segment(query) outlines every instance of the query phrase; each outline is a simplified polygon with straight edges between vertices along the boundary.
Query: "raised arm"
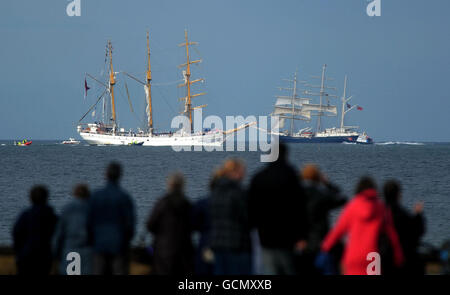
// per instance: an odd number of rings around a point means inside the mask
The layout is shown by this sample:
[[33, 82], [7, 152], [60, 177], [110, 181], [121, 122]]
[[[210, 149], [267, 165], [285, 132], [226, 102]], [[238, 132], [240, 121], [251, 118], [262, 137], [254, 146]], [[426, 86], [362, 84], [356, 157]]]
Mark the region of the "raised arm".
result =
[[352, 202], [345, 207], [343, 211], [339, 217], [337, 222], [333, 229], [328, 233], [323, 242], [321, 248], [323, 252], [329, 252], [333, 247], [348, 231], [351, 223], [352, 209]]

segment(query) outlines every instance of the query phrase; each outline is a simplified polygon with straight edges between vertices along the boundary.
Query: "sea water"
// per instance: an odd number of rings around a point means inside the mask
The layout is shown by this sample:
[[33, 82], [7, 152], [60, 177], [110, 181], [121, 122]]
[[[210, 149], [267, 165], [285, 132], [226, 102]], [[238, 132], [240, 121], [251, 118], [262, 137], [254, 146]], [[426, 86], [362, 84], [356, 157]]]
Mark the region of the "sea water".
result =
[[[155, 202], [164, 194], [167, 175], [175, 171], [182, 171], [186, 177], [186, 194], [192, 201], [207, 195], [209, 181], [212, 171], [228, 157], [240, 157], [247, 163], [246, 185], [253, 174], [266, 164], [260, 162], [260, 152], [175, 152], [169, 147], [113, 146], [89, 146], [83, 143], [79, 145], [63, 145], [55, 141], [34, 141], [30, 147], [14, 146], [12, 141], [0, 141], [0, 245], [11, 245], [11, 230], [15, 220], [20, 212], [29, 205], [28, 192], [33, 184], [46, 184], [50, 191], [50, 203], [58, 212], [71, 199], [70, 192], [76, 183], [87, 183], [93, 190], [104, 185], [104, 171], [107, 164], [113, 160], [120, 162], [124, 168], [122, 185], [133, 197], [137, 206], [138, 225], [135, 243], [150, 236], [145, 232], [145, 223]], [[297, 170], [306, 163], [317, 163], [332, 182], [338, 185], [349, 198], [353, 196], [354, 188], [359, 178], [364, 175], [374, 176], [380, 188], [385, 180], [395, 178], [402, 182], [403, 188], [403, 204], [411, 210], [415, 202], [424, 201], [427, 230], [424, 240], [437, 246], [450, 237], [450, 144], [406, 142], [388, 142], [374, 145], [339, 144], [289, 144], [289, 160]], [[278, 200], [277, 196], [273, 196], [274, 202]]]

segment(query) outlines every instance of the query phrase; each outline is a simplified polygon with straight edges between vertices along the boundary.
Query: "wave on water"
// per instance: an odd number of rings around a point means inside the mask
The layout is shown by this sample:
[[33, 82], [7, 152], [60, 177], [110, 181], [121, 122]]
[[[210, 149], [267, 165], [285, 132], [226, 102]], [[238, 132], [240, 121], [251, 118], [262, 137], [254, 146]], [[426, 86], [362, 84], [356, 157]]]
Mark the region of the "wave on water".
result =
[[374, 143], [377, 145], [415, 145], [420, 146], [425, 145], [424, 143], [416, 142], [397, 142], [389, 141], [391, 142], [386, 142]]

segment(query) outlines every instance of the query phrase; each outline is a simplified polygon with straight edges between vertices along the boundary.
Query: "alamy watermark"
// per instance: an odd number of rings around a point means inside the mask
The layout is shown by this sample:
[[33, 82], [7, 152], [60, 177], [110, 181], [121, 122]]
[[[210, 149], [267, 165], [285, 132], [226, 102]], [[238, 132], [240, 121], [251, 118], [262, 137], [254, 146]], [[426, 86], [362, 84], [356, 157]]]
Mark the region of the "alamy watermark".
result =
[[[67, 6], [66, 8], [66, 12], [69, 17], [77, 16], [81, 16], [81, 0], [68, 0], [70, 1]], [[381, 16], [381, 0], [367, 0], [370, 1], [367, 6], [366, 11], [367, 15], [371, 17], [376, 16]]]
[[[226, 125], [221, 118], [213, 115], [203, 118], [201, 109], [194, 112], [193, 128], [195, 132], [191, 135], [190, 130], [191, 126], [189, 118], [183, 115], [176, 116], [172, 119], [171, 128], [177, 129], [188, 136], [179, 138], [180, 140], [189, 139], [186, 144], [172, 145], [172, 149], [177, 152], [182, 151], [245, 151], [248, 145], [248, 151], [261, 151], [260, 162], [272, 162], [278, 160], [279, 148], [279, 130], [280, 120], [278, 116], [267, 116], [248, 116], [245, 118], [242, 116], [226, 116]], [[204, 130], [216, 130], [219, 132], [210, 131], [205, 134]], [[270, 120], [270, 129], [269, 125]]]
[[370, 2], [367, 6], [366, 11], [367, 15], [371, 17], [376, 16], [381, 16], [381, 0], [370, 0]]
[[81, 257], [79, 253], [77, 252], [69, 252], [66, 257], [66, 259], [69, 263], [67, 265], [66, 270], [66, 274], [69, 275], [80, 275], [81, 273]]
[[[77, 252], [69, 252], [66, 257], [66, 259], [69, 263], [67, 264], [66, 271], [66, 275], [81, 275], [81, 255]], [[370, 262], [367, 266], [366, 271], [366, 275], [381, 275], [381, 255], [377, 252], [371, 252], [366, 255], [366, 260]]]
[[81, 0], [71, 0], [68, 4], [66, 8], [66, 12], [69, 17], [77, 16], [81, 16]]
[[380, 275], [381, 273], [381, 257], [379, 253], [377, 252], [371, 252], [367, 254], [366, 260], [371, 262], [367, 265], [366, 271], [367, 275]]

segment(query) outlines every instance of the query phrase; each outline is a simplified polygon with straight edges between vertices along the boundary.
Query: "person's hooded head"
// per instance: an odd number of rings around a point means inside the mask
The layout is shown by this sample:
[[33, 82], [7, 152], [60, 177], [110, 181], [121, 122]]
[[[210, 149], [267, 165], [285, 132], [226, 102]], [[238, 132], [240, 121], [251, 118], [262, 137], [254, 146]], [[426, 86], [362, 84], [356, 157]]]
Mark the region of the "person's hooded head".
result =
[[49, 194], [48, 189], [43, 185], [35, 185], [30, 191], [30, 200], [33, 205], [43, 205], [47, 204], [47, 202]]
[[367, 190], [371, 189], [376, 190], [376, 184], [372, 177], [368, 176], [365, 176], [361, 177], [356, 187], [355, 192], [356, 195], [360, 194]]
[[378, 195], [375, 181], [369, 176], [365, 176], [360, 179], [356, 188], [356, 197], [362, 198], [364, 205], [359, 207], [359, 209], [355, 213], [358, 219], [368, 221], [378, 217], [383, 214], [379, 206], [373, 206], [378, 200]]
[[116, 162], [111, 162], [108, 166], [106, 170], [106, 178], [108, 181], [109, 182], [114, 183], [118, 183], [120, 179], [122, 173], [122, 169], [120, 164]]
[[397, 205], [401, 197], [401, 185], [395, 180], [389, 180], [384, 184], [383, 191], [386, 204], [391, 205]]

